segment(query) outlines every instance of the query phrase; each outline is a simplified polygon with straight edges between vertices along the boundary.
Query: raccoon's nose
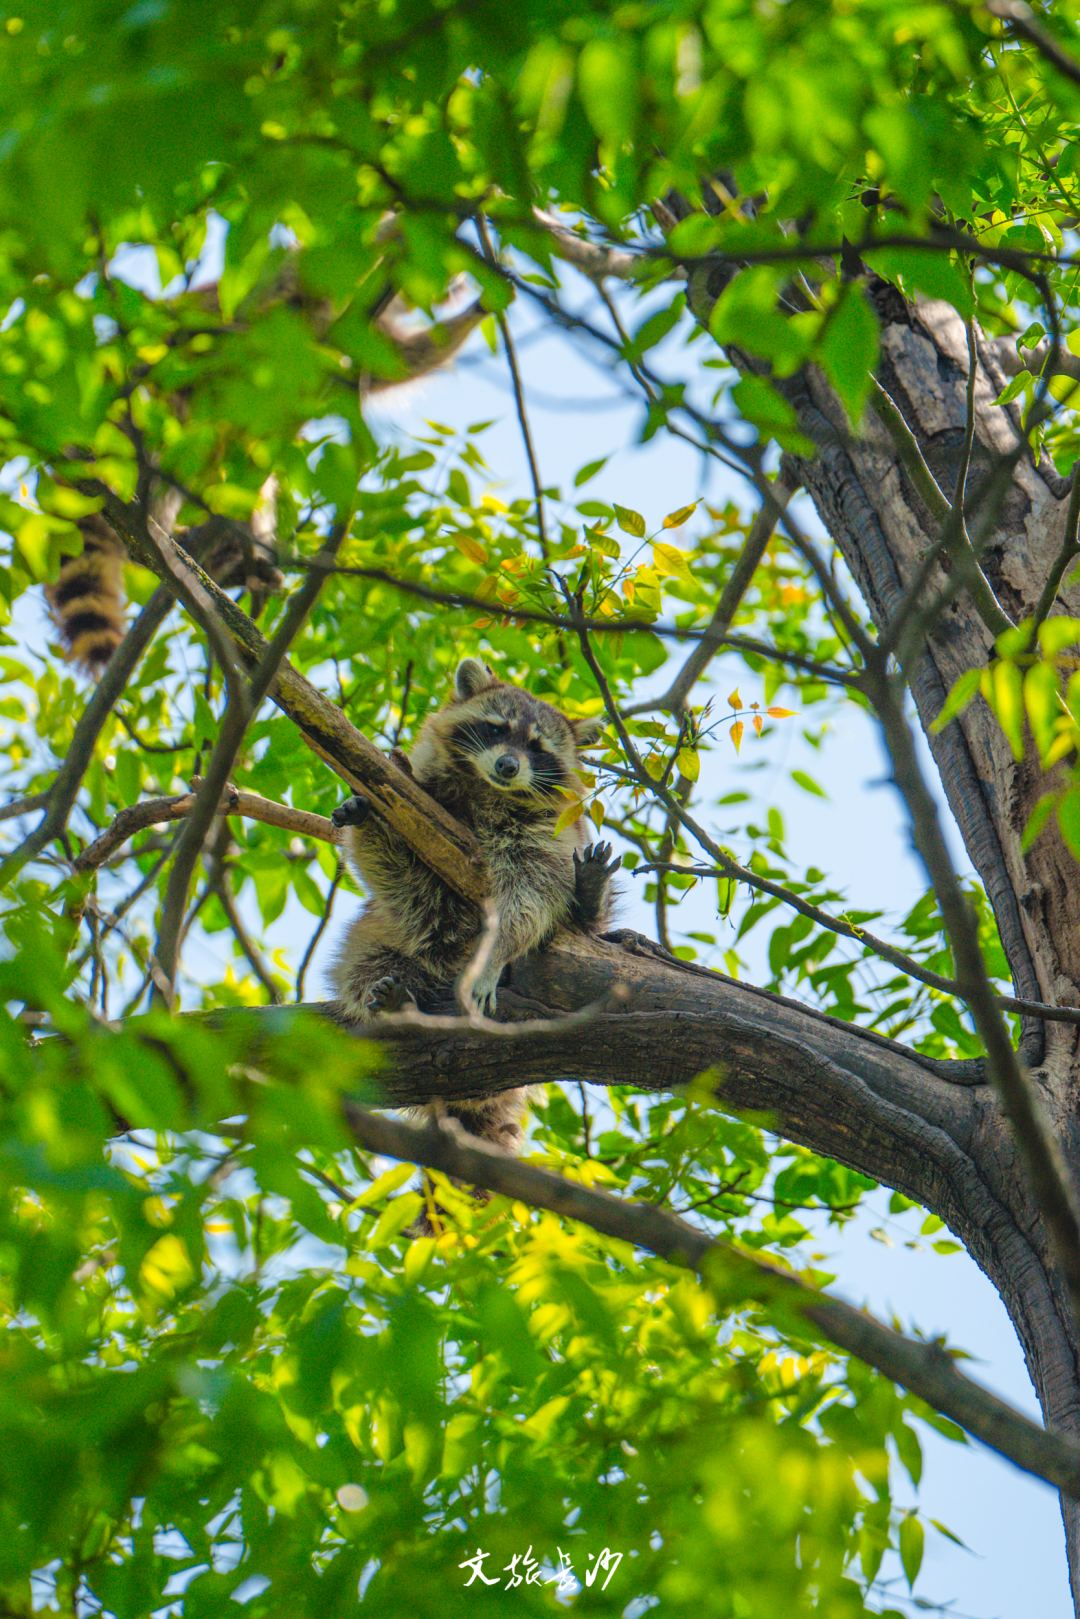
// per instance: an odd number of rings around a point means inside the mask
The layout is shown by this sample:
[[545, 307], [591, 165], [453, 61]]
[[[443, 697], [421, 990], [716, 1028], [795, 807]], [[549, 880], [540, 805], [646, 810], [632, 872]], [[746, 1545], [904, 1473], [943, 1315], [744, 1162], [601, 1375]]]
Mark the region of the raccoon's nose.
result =
[[494, 765], [495, 772], [499, 779], [506, 781], [512, 780], [519, 772], [519, 761], [513, 753], [505, 753], [496, 759]]

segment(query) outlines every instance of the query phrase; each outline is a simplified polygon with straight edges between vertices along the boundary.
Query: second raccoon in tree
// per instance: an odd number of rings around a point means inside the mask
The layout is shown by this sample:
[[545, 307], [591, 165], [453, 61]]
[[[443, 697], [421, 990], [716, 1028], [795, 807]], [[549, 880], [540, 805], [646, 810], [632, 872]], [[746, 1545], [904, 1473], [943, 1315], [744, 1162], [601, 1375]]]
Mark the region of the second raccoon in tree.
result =
[[[473, 831], [486, 860], [498, 928], [491, 955], [473, 994], [482, 1011], [492, 1010], [502, 970], [567, 927], [597, 933], [607, 925], [612, 900], [611, 875], [618, 863], [608, 844], [588, 845], [583, 818], [556, 834], [554, 829], [567, 801], [560, 788], [580, 791], [580, 749], [599, 739], [602, 720], [572, 719], [522, 689], [500, 681], [476, 658], [465, 658], [457, 668], [454, 697], [424, 723], [407, 763], [420, 786]], [[339, 996], [353, 1016], [366, 1021], [411, 1002], [427, 1012], [454, 1007], [454, 983], [478, 950], [483, 924], [475, 906], [457, 896], [383, 823], [363, 798], [350, 798], [333, 813], [333, 822], [343, 830], [342, 846], [370, 897], [347, 936], [332, 977]], [[520, 1140], [524, 1090], [446, 1107], [469, 1131], [513, 1151]]]

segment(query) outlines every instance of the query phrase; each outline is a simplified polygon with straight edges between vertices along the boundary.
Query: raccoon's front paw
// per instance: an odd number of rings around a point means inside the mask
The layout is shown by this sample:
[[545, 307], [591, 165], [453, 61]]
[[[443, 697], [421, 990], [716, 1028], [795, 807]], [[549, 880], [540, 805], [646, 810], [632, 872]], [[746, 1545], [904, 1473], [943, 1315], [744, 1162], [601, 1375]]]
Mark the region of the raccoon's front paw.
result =
[[582, 852], [574, 850], [575, 906], [576, 919], [585, 926], [599, 919], [605, 892], [612, 875], [621, 864], [621, 856], [612, 854], [611, 843], [603, 842], [587, 846]]
[[335, 828], [341, 829], [348, 826], [361, 826], [367, 819], [372, 809], [367, 799], [353, 795], [332, 811], [330, 819]]
[[389, 974], [379, 979], [368, 988], [364, 1003], [364, 1009], [368, 1016], [396, 1013], [412, 1001], [412, 997], [401, 979], [396, 974]]

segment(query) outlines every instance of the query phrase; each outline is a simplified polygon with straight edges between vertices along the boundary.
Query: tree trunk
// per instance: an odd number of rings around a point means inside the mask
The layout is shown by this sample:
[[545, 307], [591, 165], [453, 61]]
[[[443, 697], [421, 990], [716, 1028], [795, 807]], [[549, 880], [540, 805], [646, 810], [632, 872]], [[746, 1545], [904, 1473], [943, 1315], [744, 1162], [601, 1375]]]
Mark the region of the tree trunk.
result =
[[[980, 697], [936, 737], [930, 728], [957, 676], [988, 661], [994, 642], [965, 591], [935, 623], [912, 681], [915, 705], [968, 854], [993, 906], [1018, 996], [1065, 1005], [1080, 1003], [1080, 870], [1052, 821], [1026, 855], [1021, 848], [1022, 829], [1048, 783], [1032, 747], [1018, 764], [994, 715]], [[1047, 1425], [1071, 1436], [1080, 1435], [1080, 1332], [1062, 1290], [1007, 1124], [993, 1095], [986, 1088], [973, 1097], [969, 1134], [952, 1137], [972, 1171], [946, 1219], [997, 1288], [1018, 1332]], [[885, 430], [869, 415], [861, 438], [852, 443], [841, 408], [819, 373], [809, 369], [782, 386], [819, 454], [794, 464], [879, 626], [884, 630], [937, 530]], [[888, 283], [871, 281], [870, 292], [883, 325], [879, 380], [900, 409], [946, 494], [952, 495], [967, 419], [968, 346], [965, 326], [951, 306], [933, 301], [911, 307]], [[1064, 533], [1067, 487], [1048, 464], [1020, 461], [982, 564], [999, 600], [1016, 623], [1033, 612]], [[1074, 1025], [1029, 1021], [1021, 1044], [1071, 1171], [1080, 1169], [1077, 1105], [1080, 1033]], [[1007, 381], [992, 346], [979, 333], [972, 479], [1020, 441], [1013, 410], [993, 404]], [[1080, 1506], [1066, 1501], [1063, 1505], [1074, 1604], [1080, 1612]], [[1056, 610], [1080, 616], [1080, 590], [1061, 590]], [[862, 1154], [850, 1160], [873, 1173]]]

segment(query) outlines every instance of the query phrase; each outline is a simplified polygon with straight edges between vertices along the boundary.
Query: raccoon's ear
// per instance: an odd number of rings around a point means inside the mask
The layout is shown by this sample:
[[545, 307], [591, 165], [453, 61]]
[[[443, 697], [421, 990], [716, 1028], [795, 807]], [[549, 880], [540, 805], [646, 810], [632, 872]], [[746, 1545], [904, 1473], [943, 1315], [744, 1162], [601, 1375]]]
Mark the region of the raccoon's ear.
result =
[[470, 657], [462, 660], [457, 667], [455, 682], [458, 698], [466, 701], [485, 688], [496, 683], [493, 671], [478, 658]]
[[606, 717], [601, 715], [595, 717], [574, 719], [570, 722], [578, 747], [588, 747], [600, 742], [606, 727]]

